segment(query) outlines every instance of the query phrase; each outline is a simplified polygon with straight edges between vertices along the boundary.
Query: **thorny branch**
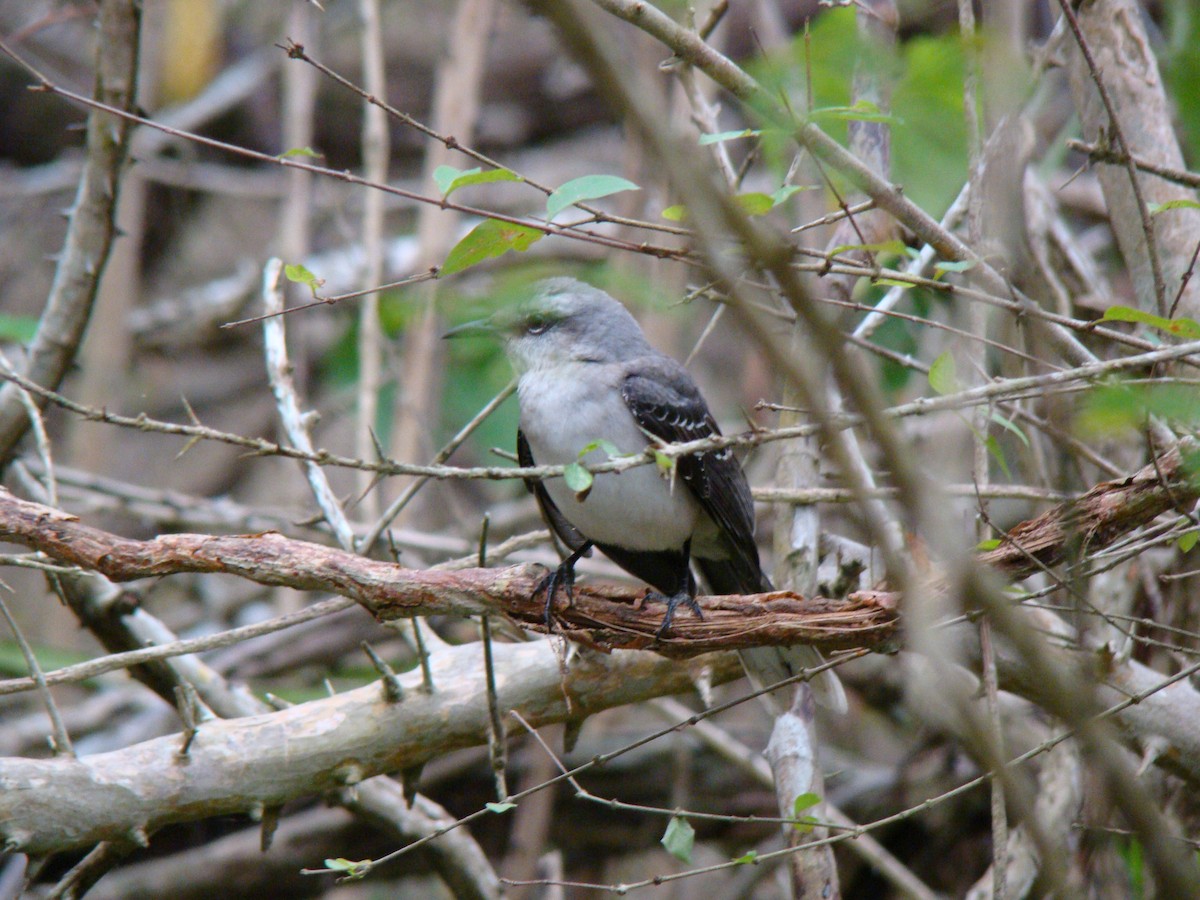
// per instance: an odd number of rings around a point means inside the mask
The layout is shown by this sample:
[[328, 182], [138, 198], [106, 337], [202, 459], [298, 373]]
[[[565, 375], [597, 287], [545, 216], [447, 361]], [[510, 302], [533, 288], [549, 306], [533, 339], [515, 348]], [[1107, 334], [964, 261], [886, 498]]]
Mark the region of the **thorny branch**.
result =
[[[171, 534], [147, 540], [128, 539], [81, 523], [75, 516], [0, 491], [0, 538], [30, 547], [54, 559], [100, 573], [117, 582], [188, 572], [232, 574], [262, 584], [336, 593], [356, 601], [381, 621], [423, 615], [471, 615], [499, 613], [530, 630], [544, 630], [544, 596], [536, 591], [545, 570], [533, 563], [501, 569], [415, 570], [270, 532], [250, 535]], [[554, 608], [555, 627], [570, 638], [600, 650], [651, 649], [668, 656], [686, 657], [715, 650], [803, 643], [830, 649], [883, 648], [895, 643], [899, 621], [899, 596], [884, 590], [855, 591], [842, 601], [778, 591], [771, 594], [698, 598], [705, 618], [680, 617], [667, 635], [658, 636], [663, 610], [646, 599], [645, 589], [579, 585], [572, 604], [559, 597]], [[981, 555], [980, 561], [1015, 581], [1061, 561], [1072, 547], [1095, 552], [1167, 511], [1189, 507], [1200, 497], [1200, 488], [1189, 476], [1186, 463], [1191, 444], [1173, 448], [1129, 478], [1100, 483], [1077, 500], [1066, 501], [1010, 530], [998, 547]]]

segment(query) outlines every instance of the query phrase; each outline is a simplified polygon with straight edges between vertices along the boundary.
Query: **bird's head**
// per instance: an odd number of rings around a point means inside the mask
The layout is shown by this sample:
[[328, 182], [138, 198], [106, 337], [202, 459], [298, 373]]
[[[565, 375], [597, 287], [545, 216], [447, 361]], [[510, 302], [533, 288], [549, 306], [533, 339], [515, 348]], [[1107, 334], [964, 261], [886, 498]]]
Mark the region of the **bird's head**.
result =
[[490, 333], [500, 338], [507, 354], [518, 372], [552, 368], [572, 362], [617, 362], [652, 352], [637, 322], [622, 304], [598, 288], [567, 276], [537, 281], [530, 296], [515, 305], [500, 310], [486, 319], [470, 322], [451, 330], [445, 337], [476, 333]]

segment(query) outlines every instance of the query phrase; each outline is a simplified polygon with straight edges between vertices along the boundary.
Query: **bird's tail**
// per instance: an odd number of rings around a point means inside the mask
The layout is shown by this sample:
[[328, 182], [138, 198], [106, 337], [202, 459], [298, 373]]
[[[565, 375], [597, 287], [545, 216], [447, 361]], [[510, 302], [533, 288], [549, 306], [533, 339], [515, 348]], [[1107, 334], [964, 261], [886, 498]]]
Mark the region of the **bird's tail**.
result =
[[[816, 648], [806, 645], [760, 647], [739, 651], [739, 656], [750, 680], [759, 689], [778, 683], [801, 672], [824, 664], [824, 659]], [[715, 594], [734, 594], [763, 593], [775, 590], [769, 579], [758, 567], [728, 559], [717, 560], [697, 558], [696, 562], [710, 590]], [[848, 707], [845, 692], [840, 680], [832, 670], [828, 669], [813, 676], [809, 682], [816, 700], [823, 706], [838, 714], [846, 713]]]
[[[803, 670], [823, 665], [825, 661], [818, 649], [805, 645], [795, 645], [786, 647], [761, 647], [739, 651], [739, 656], [750, 680], [756, 688], [763, 688], [799, 673]], [[825, 670], [813, 676], [809, 681], [814, 697], [820, 704], [836, 714], [844, 714], [848, 707], [845, 691], [838, 676], [831, 670]]]

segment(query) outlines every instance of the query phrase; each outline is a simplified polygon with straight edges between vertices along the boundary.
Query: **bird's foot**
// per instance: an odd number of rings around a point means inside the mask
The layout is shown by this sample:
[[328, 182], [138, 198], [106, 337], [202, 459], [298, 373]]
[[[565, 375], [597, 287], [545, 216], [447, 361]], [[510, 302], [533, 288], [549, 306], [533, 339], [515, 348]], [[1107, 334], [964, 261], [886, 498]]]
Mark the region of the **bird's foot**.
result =
[[532, 595], [535, 599], [539, 593], [545, 591], [546, 597], [544, 616], [547, 633], [553, 633], [554, 596], [560, 588], [564, 588], [569, 606], [574, 603], [573, 589], [575, 578], [574, 567], [581, 557], [589, 554], [593, 545], [591, 541], [587, 541], [572, 552], [556, 569], [547, 574], [536, 586]]
[[656, 639], [662, 639], [669, 630], [673, 621], [675, 612], [680, 605], [685, 605], [694, 612], [698, 619], [703, 620], [702, 610], [693, 594], [684, 589], [668, 596], [656, 591], [650, 591], [647, 595], [647, 600], [660, 600], [665, 602], [667, 607], [662, 623], [656, 633]]
[[560, 589], [565, 593], [568, 602], [568, 606], [574, 603], [573, 591], [575, 579], [574, 561], [566, 560], [540, 580], [534, 590], [533, 597], [545, 592], [544, 622], [548, 633], [552, 632], [553, 628], [554, 600]]

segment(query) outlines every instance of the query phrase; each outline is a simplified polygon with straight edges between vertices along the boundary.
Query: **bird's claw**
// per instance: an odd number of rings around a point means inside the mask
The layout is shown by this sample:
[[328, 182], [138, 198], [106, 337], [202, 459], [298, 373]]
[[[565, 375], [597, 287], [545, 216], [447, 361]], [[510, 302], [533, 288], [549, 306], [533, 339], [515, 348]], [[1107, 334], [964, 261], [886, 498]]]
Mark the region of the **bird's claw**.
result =
[[656, 633], [656, 639], [661, 640], [670, 629], [676, 609], [681, 605], [685, 605], [694, 612], [698, 619], [703, 620], [703, 612], [694, 595], [687, 591], [680, 591], [672, 595], [668, 596], [656, 591], [652, 591], [647, 594], [647, 599], [661, 600], [665, 602], [667, 607], [663, 620]]
[[546, 596], [544, 611], [544, 622], [548, 633], [553, 631], [554, 599], [560, 589], [564, 590], [569, 606], [574, 603], [573, 591], [575, 576], [573, 563], [564, 562], [541, 579], [535, 588], [533, 594], [534, 599], [544, 591]]

